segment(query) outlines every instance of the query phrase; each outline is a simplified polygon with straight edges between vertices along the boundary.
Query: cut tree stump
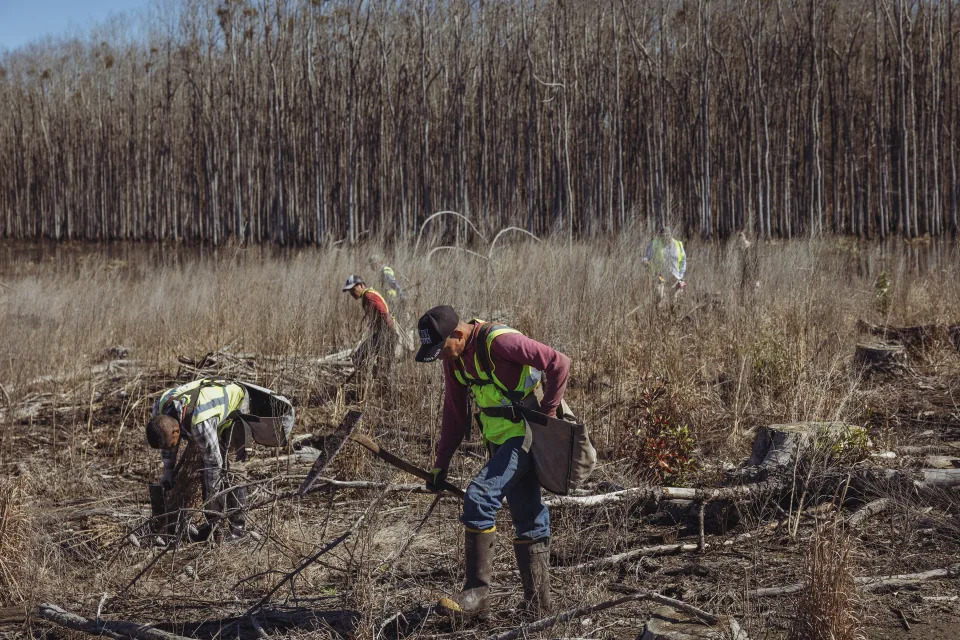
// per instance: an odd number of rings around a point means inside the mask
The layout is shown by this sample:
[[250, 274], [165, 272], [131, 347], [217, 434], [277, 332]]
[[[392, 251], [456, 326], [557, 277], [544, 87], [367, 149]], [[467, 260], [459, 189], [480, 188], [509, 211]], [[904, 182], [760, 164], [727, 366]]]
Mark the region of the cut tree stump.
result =
[[891, 341], [899, 343], [911, 351], [918, 353], [943, 337], [945, 331], [945, 326], [937, 324], [930, 324], [901, 327], [889, 325], [876, 325], [861, 320], [857, 322], [858, 329], [862, 332], [869, 333], [886, 341]]
[[840, 422], [802, 422], [798, 423], [771, 425], [758, 428], [754, 440], [752, 453], [747, 466], [766, 471], [779, 471], [792, 465], [798, 456], [816, 455], [820, 451], [836, 449], [840, 450], [855, 443], [870, 444], [864, 428]]
[[904, 367], [906, 360], [906, 351], [902, 345], [890, 343], [858, 343], [856, 347], [854, 357], [854, 366], [859, 370], [865, 373], [893, 373], [901, 371]]
[[733, 618], [722, 615], [715, 625], [707, 625], [696, 619], [696, 617], [667, 606], [656, 608], [651, 618], [646, 624], [643, 632], [636, 640], [748, 640], [747, 635]]

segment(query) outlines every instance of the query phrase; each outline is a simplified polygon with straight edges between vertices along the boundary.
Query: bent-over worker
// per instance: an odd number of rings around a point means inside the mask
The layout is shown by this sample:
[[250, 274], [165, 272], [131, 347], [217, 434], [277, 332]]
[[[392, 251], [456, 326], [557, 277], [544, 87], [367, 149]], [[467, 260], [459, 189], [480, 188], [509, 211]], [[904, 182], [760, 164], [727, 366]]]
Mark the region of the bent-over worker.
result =
[[224, 536], [217, 526], [225, 516], [229, 519], [231, 536], [238, 537], [244, 535], [246, 491], [243, 487], [230, 488], [228, 454], [230, 450], [238, 450], [238, 459], [242, 458], [246, 444], [245, 429], [237, 418], [241, 412], [246, 412], [247, 399], [245, 390], [241, 385], [226, 381], [203, 379], [184, 384], [166, 391], [157, 399], [146, 427], [146, 436], [150, 447], [162, 450], [163, 471], [161, 482], [165, 489], [171, 489], [176, 479], [176, 469], [180, 441], [185, 438], [190, 446], [198, 447], [202, 463], [202, 483], [207, 519], [216, 540]]
[[360, 300], [364, 313], [364, 339], [355, 352], [354, 357], [358, 369], [369, 365], [375, 369], [379, 366], [390, 363], [392, 359], [396, 334], [395, 320], [384, 297], [377, 291], [367, 286], [363, 279], [357, 275], [350, 275], [341, 291], [349, 292], [352, 297]]
[[[475, 320], [463, 322], [451, 306], [441, 306], [428, 310], [419, 320], [418, 328], [421, 346], [415, 358], [422, 363], [442, 359], [445, 387], [441, 432], [437, 446], [430, 490], [445, 478], [453, 454], [465, 436], [470, 422], [468, 395], [472, 396], [490, 458], [466, 489], [461, 521], [465, 527], [466, 580], [461, 593], [452, 600], [443, 599], [442, 606], [471, 615], [483, 615], [489, 611], [488, 597], [494, 558], [495, 516], [507, 499], [515, 531], [513, 546], [522, 582], [525, 606], [533, 613], [544, 613], [551, 605], [549, 562], [550, 516], [544, 503], [530, 452], [524, 446], [527, 427], [513, 405], [518, 404], [551, 416], [567, 412], [562, 401], [571, 362], [567, 356], [506, 326]], [[538, 401], [534, 392], [542, 384], [542, 398]]]

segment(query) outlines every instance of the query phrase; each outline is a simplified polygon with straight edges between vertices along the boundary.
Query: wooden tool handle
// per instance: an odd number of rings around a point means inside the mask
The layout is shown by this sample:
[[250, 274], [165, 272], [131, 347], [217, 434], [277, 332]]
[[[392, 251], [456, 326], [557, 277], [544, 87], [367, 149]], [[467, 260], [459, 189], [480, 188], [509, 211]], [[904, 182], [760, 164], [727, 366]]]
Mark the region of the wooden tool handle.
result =
[[[351, 439], [369, 450], [382, 460], [395, 467], [424, 480], [429, 481], [433, 479], [433, 475], [429, 472], [420, 468], [380, 447], [375, 441], [363, 435], [357, 434], [352, 434]], [[456, 495], [462, 499], [465, 493], [458, 487], [445, 480], [438, 485], [440, 489], [447, 491]]]

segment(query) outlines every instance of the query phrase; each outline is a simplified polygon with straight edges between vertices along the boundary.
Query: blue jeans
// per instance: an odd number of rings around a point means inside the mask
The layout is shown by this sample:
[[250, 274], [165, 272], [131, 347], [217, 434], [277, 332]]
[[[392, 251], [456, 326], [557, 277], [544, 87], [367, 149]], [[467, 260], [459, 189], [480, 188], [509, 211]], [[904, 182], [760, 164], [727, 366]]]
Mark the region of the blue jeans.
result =
[[505, 497], [508, 502], [517, 540], [538, 540], [550, 536], [550, 521], [548, 508], [541, 501], [541, 489], [534, 469], [532, 456], [522, 449], [524, 437], [514, 437], [499, 445], [492, 445], [493, 453], [489, 461], [473, 479], [466, 490], [461, 521], [466, 527], [478, 531], [486, 531], [494, 528], [496, 514], [502, 506]]

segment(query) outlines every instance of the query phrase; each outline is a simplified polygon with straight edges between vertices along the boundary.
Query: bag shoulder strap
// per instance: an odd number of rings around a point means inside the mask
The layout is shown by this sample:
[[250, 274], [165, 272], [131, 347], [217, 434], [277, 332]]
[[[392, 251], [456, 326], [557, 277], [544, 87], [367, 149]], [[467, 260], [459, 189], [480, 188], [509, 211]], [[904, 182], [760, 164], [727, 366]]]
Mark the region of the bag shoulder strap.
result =
[[483, 373], [492, 381], [496, 384], [498, 384], [492, 374], [492, 365], [490, 355], [488, 339], [493, 327], [493, 323], [483, 323], [477, 329], [477, 348], [476, 350], [478, 362]]
[[483, 373], [489, 378], [485, 381], [472, 378], [466, 372], [460, 357], [454, 359], [454, 366], [468, 388], [471, 383], [482, 385], [487, 384], [493, 384], [499, 387], [496, 382], [492, 374], [492, 368], [487, 340], [490, 332], [493, 327], [492, 323], [475, 320], [471, 322], [475, 324], [477, 333], [477, 344], [476, 351], [479, 368], [478, 373]]
[[[496, 326], [494, 323], [484, 323], [478, 329], [478, 344], [476, 352], [478, 357], [478, 361], [483, 372], [487, 377], [490, 383], [494, 384], [501, 392], [502, 394], [510, 400], [512, 404], [517, 405], [522, 400], [517, 391], [512, 391], [504, 387], [494, 375], [490, 347], [489, 337], [490, 333], [494, 331]], [[508, 327], [512, 333], [517, 331]]]

